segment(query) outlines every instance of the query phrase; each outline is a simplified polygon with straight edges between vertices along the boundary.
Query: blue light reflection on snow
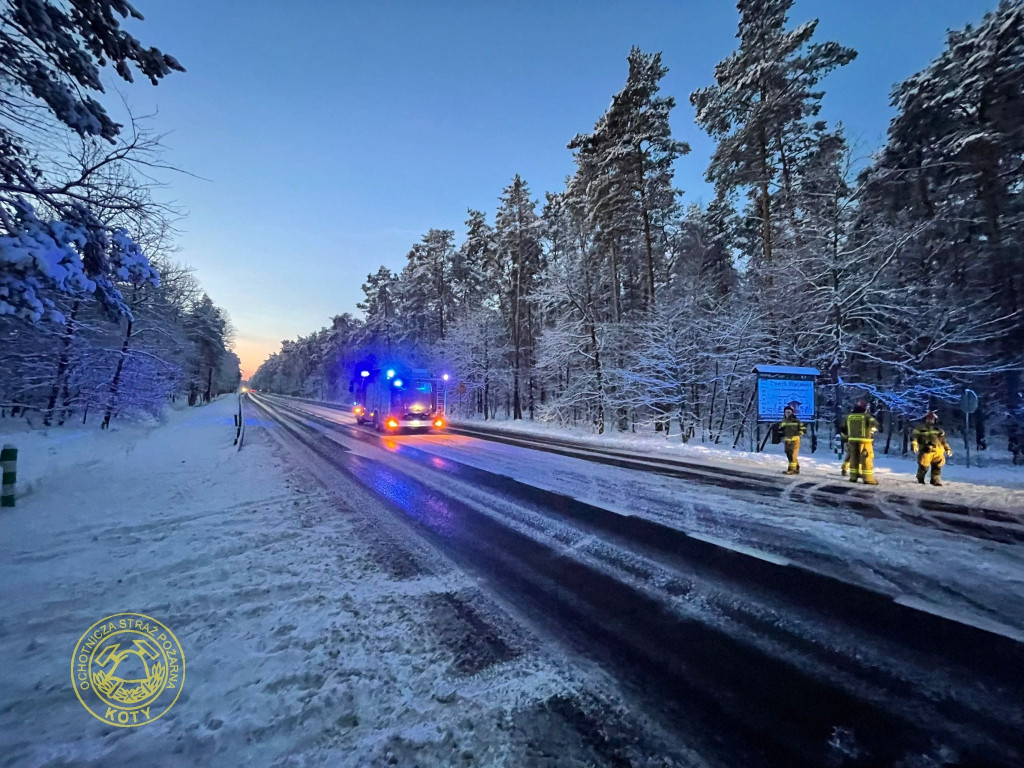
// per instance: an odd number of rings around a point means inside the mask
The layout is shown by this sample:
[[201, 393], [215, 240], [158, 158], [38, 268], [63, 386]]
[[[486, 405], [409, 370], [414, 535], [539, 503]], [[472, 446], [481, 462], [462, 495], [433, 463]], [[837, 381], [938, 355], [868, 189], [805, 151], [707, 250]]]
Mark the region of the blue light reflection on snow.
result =
[[261, 427], [269, 429], [274, 429], [278, 428], [278, 423], [272, 420], [256, 417], [247, 416], [245, 419], [246, 426]]
[[448, 537], [453, 533], [454, 514], [442, 498], [388, 470], [386, 466], [377, 462], [367, 462], [365, 470], [360, 472], [362, 480], [382, 496], [403, 511], [406, 515], [439, 534]]

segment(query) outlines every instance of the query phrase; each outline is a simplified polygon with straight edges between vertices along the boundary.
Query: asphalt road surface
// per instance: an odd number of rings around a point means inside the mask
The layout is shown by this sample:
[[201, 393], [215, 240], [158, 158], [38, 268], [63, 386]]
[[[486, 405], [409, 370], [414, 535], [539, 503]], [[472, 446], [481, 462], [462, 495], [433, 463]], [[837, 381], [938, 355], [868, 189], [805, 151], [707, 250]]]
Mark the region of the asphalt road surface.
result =
[[[681, 754], [698, 754], [710, 764], [754, 766], [1024, 766], [1024, 597], [1017, 588], [1024, 563], [1024, 524], [1000, 510], [964, 509], [810, 483], [800, 486], [760, 474], [637, 457], [556, 440], [517, 439], [460, 428], [445, 434], [380, 436], [337, 407], [259, 394], [250, 401], [279, 439], [316, 468], [322, 481], [352, 483], [379, 503], [379, 511], [405, 535], [421, 539], [475, 578], [516, 623], [617, 681], [634, 709], [672, 735]], [[503, 647], [484, 623], [465, 649], [473, 665], [501, 659]], [[610, 733], [607, 743], [643, 741], [643, 734]], [[612, 749], [607, 764], [630, 764]]]

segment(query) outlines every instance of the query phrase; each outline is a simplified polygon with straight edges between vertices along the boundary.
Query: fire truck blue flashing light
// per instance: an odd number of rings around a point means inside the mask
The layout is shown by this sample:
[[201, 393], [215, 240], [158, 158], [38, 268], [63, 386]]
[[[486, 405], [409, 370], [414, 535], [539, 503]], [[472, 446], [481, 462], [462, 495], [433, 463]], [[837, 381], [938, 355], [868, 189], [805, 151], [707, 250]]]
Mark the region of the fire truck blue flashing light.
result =
[[395, 370], [393, 369], [387, 369], [386, 374], [387, 378], [390, 379], [394, 377], [395, 375]]
[[369, 377], [370, 373], [368, 370], [363, 370], [360, 372], [360, 376], [364, 378]]
[[395, 379], [393, 383], [393, 385], [397, 388], [403, 387], [403, 383], [402, 379]]
[[443, 378], [444, 381], [448, 381], [449, 379], [449, 374], [445, 373], [442, 378]]

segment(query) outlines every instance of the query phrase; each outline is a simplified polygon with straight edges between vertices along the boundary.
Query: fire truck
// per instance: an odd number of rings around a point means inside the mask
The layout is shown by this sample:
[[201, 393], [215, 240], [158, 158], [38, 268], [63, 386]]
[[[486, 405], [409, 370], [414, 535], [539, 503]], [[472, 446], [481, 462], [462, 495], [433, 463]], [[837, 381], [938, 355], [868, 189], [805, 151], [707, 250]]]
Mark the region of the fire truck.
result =
[[356, 401], [353, 411], [359, 425], [370, 423], [378, 432], [395, 433], [408, 430], [441, 430], [446, 423], [442, 409], [439, 405], [437, 380], [432, 377], [426, 369], [405, 368], [397, 365], [378, 369], [364, 369], [357, 372], [352, 388]]

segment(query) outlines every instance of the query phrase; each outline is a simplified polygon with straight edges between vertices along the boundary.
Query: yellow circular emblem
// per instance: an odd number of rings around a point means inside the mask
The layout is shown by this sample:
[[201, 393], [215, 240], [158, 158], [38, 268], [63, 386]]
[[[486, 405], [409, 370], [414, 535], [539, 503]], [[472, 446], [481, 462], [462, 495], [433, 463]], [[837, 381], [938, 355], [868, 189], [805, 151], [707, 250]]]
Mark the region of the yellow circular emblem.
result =
[[182, 647], [170, 629], [160, 622], [146, 615], [135, 613], [122, 613], [109, 616], [93, 624], [78, 641], [71, 661], [71, 677], [77, 698], [92, 715], [110, 725], [121, 727], [137, 727], [154, 721], [166, 713], [178, 698], [185, 680], [185, 661]]

